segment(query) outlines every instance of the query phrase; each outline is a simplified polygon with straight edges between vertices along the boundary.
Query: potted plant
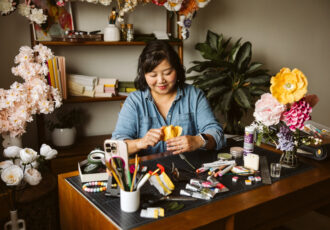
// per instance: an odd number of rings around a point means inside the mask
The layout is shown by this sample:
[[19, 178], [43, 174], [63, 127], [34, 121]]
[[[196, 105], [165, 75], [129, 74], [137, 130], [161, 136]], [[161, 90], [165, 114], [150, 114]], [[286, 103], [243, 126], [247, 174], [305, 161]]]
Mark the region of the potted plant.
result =
[[49, 120], [47, 121], [47, 125], [51, 132], [51, 136], [52, 142], [55, 146], [60, 147], [67, 147], [73, 145], [75, 141], [77, 130], [77, 126], [85, 122], [87, 118], [86, 114], [84, 110], [76, 108], [68, 111], [58, 111], [55, 115], [55, 120]]
[[205, 43], [196, 43], [195, 47], [201, 54], [206, 61], [194, 61], [192, 67], [187, 70], [187, 74], [193, 71], [200, 73], [199, 75], [187, 77], [187, 80], [192, 80], [194, 85], [204, 91], [208, 99], [213, 110], [221, 112], [225, 120], [224, 129], [226, 133], [235, 134], [240, 134], [244, 131], [241, 122], [242, 117], [249, 109], [253, 107], [255, 100], [262, 94], [269, 91], [267, 87], [270, 85], [270, 76], [267, 70], [261, 68], [262, 64], [257, 62], [251, 62], [252, 53], [251, 48], [252, 46], [250, 42], [240, 43], [241, 38], [232, 45], [230, 42], [231, 38], [225, 40], [222, 34], [219, 35], [208, 30]]

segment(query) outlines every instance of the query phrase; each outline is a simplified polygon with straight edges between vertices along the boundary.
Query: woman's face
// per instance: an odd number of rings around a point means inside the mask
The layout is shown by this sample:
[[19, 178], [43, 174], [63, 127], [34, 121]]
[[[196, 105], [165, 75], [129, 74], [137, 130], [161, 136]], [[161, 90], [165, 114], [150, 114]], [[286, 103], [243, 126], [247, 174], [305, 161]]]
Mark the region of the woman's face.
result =
[[168, 59], [164, 59], [159, 65], [155, 67], [152, 71], [145, 74], [145, 78], [147, 83], [150, 88], [151, 92], [158, 94], [165, 95], [174, 91], [176, 83], [176, 78], [177, 80], [175, 69], [171, 66], [167, 60]]

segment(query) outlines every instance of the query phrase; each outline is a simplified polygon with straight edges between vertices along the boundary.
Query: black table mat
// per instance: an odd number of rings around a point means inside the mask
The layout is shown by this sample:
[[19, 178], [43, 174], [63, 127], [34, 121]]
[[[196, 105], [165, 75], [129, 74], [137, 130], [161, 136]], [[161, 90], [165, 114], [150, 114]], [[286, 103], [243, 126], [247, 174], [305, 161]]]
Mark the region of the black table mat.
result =
[[[82, 184], [79, 176], [67, 178], [66, 179], [71, 185], [111, 219], [112, 222], [122, 229], [131, 229], [157, 220], [154, 219], [140, 218], [140, 210], [134, 213], [126, 213], [121, 211], [119, 198], [114, 198], [105, 196], [104, 193], [88, 193], [82, 190]], [[250, 185], [246, 185], [244, 180], [248, 178], [240, 176], [237, 183], [232, 183], [232, 175], [225, 175], [218, 180], [228, 188], [230, 188], [228, 192], [218, 194], [212, 199], [208, 201], [203, 200], [199, 200], [191, 202], [183, 202], [185, 207], [177, 211], [167, 211], [164, 218], [191, 209], [208, 204], [208, 203], [223, 199], [227, 197], [263, 186], [265, 185], [260, 182]], [[170, 156], [149, 161], [143, 163], [151, 170], [155, 170], [157, 162], [158, 163], [162, 164], [165, 168], [168, 175], [170, 176], [170, 170], [173, 162], [183, 176], [189, 178], [196, 178], [195, 174], [188, 172], [192, 170], [188, 164], [177, 155], [172, 155]], [[185, 155], [188, 159], [196, 168], [200, 167], [202, 163], [211, 162], [217, 160], [217, 152], [196, 151], [198, 152], [186, 153]], [[290, 169], [282, 168], [281, 173], [281, 179], [300, 173], [313, 168], [313, 166], [301, 163], [294, 169]], [[261, 156], [266, 156], [268, 163], [279, 162], [280, 155], [267, 150], [255, 147], [255, 153]], [[146, 183], [141, 189], [141, 204], [152, 194], [159, 194], [157, 190], [148, 183]], [[184, 188], [187, 182], [176, 182], [172, 180], [176, 186], [172, 195], [179, 195], [180, 188]], [[230, 143], [231, 146], [242, 146], [242, 142]], [[220, 152], [229, 152], [229, 147], [221, 150]], [[205, 174], [200, 176], [205, 179], [208, 175]], [[272, 182], [275, 182], [280, 179], [277, 179], [272, 178]], [[241, 159], [237, 163], [241, 166]], [[155, 207], [159, 206], [157, 203]]]

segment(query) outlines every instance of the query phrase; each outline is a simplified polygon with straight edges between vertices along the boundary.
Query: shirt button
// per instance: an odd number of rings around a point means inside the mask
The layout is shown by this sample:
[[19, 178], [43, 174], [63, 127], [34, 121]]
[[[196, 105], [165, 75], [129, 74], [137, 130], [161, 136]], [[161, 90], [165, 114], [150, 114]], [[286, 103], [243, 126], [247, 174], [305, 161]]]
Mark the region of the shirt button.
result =
[[169, 119], [171, 116], [172, 115], [168, 115]]

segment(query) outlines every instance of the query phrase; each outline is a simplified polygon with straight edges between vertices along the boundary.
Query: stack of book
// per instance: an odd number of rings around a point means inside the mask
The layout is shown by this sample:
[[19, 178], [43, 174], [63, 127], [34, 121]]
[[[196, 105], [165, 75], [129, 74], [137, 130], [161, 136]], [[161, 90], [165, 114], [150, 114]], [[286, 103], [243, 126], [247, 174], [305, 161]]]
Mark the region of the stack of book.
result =
[[127, 95], [132, 92], [136, 91], [136, 89], [134, 83], [135, 82], [127, 81], [119, 81], [118, 88], [119, 93], [122, 95]]
[[96, 85], [95, 90], [95, 97], [109, 97], [116, 96], [118, 91], [117, 92], [118, 86], [118, 81], [117, 79], [109, 78], [99, 78], [98, 84]]
[[47, 78], [48, 84], [55, 88], [57, 88], [59, 92], [63, 99], [67, 99], [67, 87], [66, 76], [65, 57], [63, 56], [56, 56], [53, 58], [48, 60], [47, 63], [49, 71], [48, 74]]
[[68, 77], [68, 82], [69, 94], [73, 96], [80, 96], [95, 97], [95, 86], [97, 85], [98, 79], [98, 78], [93, 76], [89, 76], [74, 74], [69, 74]]

